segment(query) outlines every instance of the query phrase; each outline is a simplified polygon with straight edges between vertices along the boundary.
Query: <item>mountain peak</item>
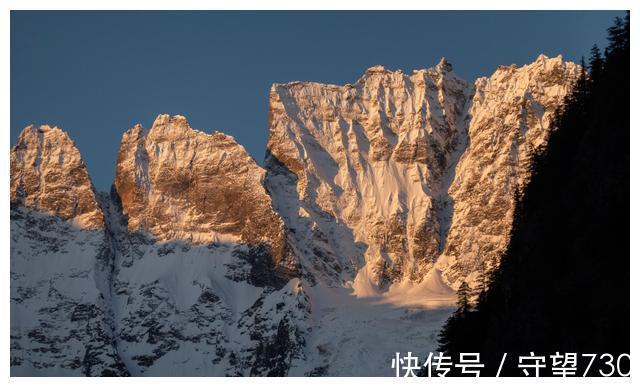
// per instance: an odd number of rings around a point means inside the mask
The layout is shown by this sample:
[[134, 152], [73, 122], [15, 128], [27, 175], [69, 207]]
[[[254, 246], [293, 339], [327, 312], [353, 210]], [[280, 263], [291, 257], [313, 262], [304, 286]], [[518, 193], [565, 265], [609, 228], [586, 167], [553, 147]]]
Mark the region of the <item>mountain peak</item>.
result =
[[451, 64], [449, 63], [445, 57], [442, 57], [436, 66], [436, 69], [442, 72], [449, 72], [453, 70], [453, 68]]
[[[558, 55], [554, 57], [550, 57], [544, 54], [540, 54], [535, 61], [529, 64], [524, 66], [524, 68], [541, 69], [548, 70], [557, 67], [578, 68], [579, 65], [569, 61], [565, 61], [562, 55]], [[513, 65], [512, 66], [517, 68], [517, 66]]]
[[384, 73], [386, 70], [384, 66], [382, 65], [374, 65], [376, 66], [369, 67], [366, 71], [366, 73]]
[[83, 161], [77, 148], [66, 132], [59, 128], [46, 125], [36, 126], [32, 125], [25, 128], [19, 136], [17, 144], [11, 149], [11, 202], [71, 221], [81, 228], [94, 229], [103, 227], [104, 221], [102, 212], [97, 202], [93, 186]]
[[154, 121], [152, 127], [153, 128], [160, 126], [163, 126], [171, 124], [181, 128], [189, 128], [189, 124], [185, 116], [179, 115], [159, 114]]
[[285, 254], [283, 222], [271, 207], [271, 199], [262, 185], [264, 171], [232, 137], [218, 132], [209, 134], [190, 128], [184, 116], [159, 115], [147, 134], [134, 127], [123, 135], [117, 159], [115, 184], [116, 190], [121, 200], [124, 214], [128, 216], [128, 229], [146, 231], [159, 241], [186, 240], [200, 245], [214, 242], [245, 243], [255, 245], [266, 244], [270, 246], [275, 260], [281, 260]]
[[549, 59], [550, 58], [546, 55], [542, 53], [536, 58], [535, 62], [544, 61]]
[[542, 53], [535, 59], [534, 63], [550, 61], [559, 62], [565, 62], [562, 54], [558, 54], [558, 55], [554, 57], [550, 57]]
[[44, 124], [37, 127], [33, 125], [31, 125], [24, 129], [24, 131], [32, 130], [36, 130], [40, 133], [44, 133], [52, 131], [57, 131], [59, 135], [66, 136], [67, 136], [67, 134], [56, 126], [52, 127], [46, 124]]
[[[436, 184], [443, 177], [449, 151], [462, 141], [459, 129], [468, 95], [468, 83], [446, 73], [450, 66], [444, 60], [439, 67], [415, 71], [411, 74], [388, 70], [381, 66], [370, 67], [350, 88], [319, 84], [304, 84], [294, 89], [275, 89], [270, 96], [270, 134], [268, 144], [267, 174], [266, 184], [273, 196], [275, 204], [300, 242], [298, 251], [313, 251], [316, 258], [307, 266], [312, 273], [323, 264], [320, 275], [336, 282], [342, 277], [353, 279], [354, 262], [369, 261], [363, 269], [371, 280], [363, 282], [387, 285], [406, 273], [406, 277], [419, 278], [429, 270], [431, 263], [426, 261], [438, 254], [439, 238], [437, 219], [432, 213], [437, 204], [430, 195]], [[294, 184], [282, 176], [285, 170], [296, 175]], [[365, 242], [359, 245], [347, 241], [351, 239]], [[343, 239], [338, 235], [351, 235]], [[301, 211], [289, 211], [293, 207]]]

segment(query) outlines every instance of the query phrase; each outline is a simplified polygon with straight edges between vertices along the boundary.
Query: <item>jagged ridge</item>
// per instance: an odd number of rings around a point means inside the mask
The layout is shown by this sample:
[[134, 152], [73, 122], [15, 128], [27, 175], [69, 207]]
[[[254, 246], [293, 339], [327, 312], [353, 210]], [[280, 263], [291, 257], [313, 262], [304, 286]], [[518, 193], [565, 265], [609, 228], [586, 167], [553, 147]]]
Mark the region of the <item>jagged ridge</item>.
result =
[[504, 249], [510, 228], [514, 191], [527, 180], [530, 155], [545, 143], [551, 117], [578, 74], [578, 66], [558, 58], [550, 59], [542, 55], [535, 62], [519, 69], [515, 66], [502, 67], [490, 78], [481, 78], [472, 86], [458, 78], [444, 58], [435, 68], [415, 71], [410, 75], [387, 70], [380, 66], [371, 68], [353, 85], [339, 86], [297, 82], [273, 86], [270, 98], [270, 132], [266, 165], [268, 170], [267, 185], [273, 194], [275, 205], [290, 229], [297, 230], [293, 242], [302, 256], [309, 256], [307, 270], [341, 283], [354, 265], [358, 271], [353, 286], [360, 295], [376, 295], [391, 284], [405, 281], [420, 282], [435, 267], [452, 287], [474, 274], [483, 262], [495, 262]]

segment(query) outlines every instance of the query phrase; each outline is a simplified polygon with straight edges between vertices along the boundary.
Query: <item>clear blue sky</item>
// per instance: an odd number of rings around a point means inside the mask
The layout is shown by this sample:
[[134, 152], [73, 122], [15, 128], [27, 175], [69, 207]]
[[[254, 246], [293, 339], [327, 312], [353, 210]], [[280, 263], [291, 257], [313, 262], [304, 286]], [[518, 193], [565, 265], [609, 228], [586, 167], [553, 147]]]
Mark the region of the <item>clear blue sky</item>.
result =
[[299, 80], [339, 84], [352, 83], [370, 66], [381, 64], [392, 69], [410, 70], [434, 66], [443, 55], [451, 62], [457, 74], [468, 81], [490, 74], [501, 64], [524, 64], [532, 61], [541, 53], [551, 56], [559, 54], [577, 62], [582, 54], [587, 57], [592, 44], [605, 45], [606, 30], [615, 16], [624, 16], [622, 12], [221, 12], [11, 12], [11, 144], [15, 142], [20, 131], [29, 124], [54, 124], [68, 131], [80, 150], [98, 190], [108, 190], [113, 180], [116, 156], [122, 132], [139, 122], [149, 127], [158, 113], [185, 114], [192, 127], [209, 132], [214, 128], [234, 136], [260, 164], [263, 159], [267, 137], [268, 94], [271, 84]]

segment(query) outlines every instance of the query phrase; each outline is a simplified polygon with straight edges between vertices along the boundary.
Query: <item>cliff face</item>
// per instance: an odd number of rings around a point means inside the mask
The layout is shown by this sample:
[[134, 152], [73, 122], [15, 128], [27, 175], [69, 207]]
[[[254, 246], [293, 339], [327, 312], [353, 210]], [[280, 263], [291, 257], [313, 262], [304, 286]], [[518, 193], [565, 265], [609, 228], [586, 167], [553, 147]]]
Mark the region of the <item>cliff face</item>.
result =
[[[463, 134], [461, 123], [469, 90], [465, 82], [454, 75], [449, 64], [443, 59], [434, 69], [416, 71], [411, 75], [387, 70], [380, 66], [371, 68], [354, 85], [338, 86], [309, 83], [293, 83], [273, 86], [270, 97], [270, 132], [266, 165], [272, 175], [268, 180], [268, 188], [273, 192], [277, 208], [296, 232], [298, 247], [311, 263], [312, 271], [336, 279], [343, 273], [353, 273], [366, 262], [366, 274], [376, 285], [385, 286], [401, 277], [417, 280], [425, 275], [437, 257], [441, 241], [438, 214], [438, 196], [444, 172]], [[295, 192], [287, 182], [278, 181], [277, 175], [283, 176], [283, 169], [295, 174]], [[297, 213], [288, 208], [292, 202], [301, 208]]]
[[25, 128], [19, 137], [16, 145], [11, 149], [10, 160], [10, 194], [11, 202], [71, 221], [83, 229], [96, 229], [104, 227], [104, 220], [94, 192], [93, 186], [79, 152], [67, 134], [59, 128], [44, 125], [39, 127], [31, 126]]
[[455, 170], [454, 178], [448, 190], [448, 199], [445, 203], [446, 208], [452, 209], [452, 218], [443, 253], [439, 258], [438, 267], [444, 271], [445, 280], [456, 285], [470, 274], [476, 275], [496, 265], [506, 249], [512, 224], [516, 190], [522, 189], [529, 179], [532, 155], [547, 143], [551, 121], [555, 112], [563, 103], [580, 71], [579, 65], [563, 61], [561, 57], [551, 58], [541, 55], [532, 63], [519, 68], [515, 66], [501, 66], [491, 77], [478, 79], [475, 83], [475, 92], [469, 107], [468, 144]]
[[406, 280], [419, 283], [435, 266], [450, 285], [456, 286], [459, 280], [476, 271], [482, 262], [495, 262], [504, 248], [510, 227], [516, 187], [525, 183], [529, 176], [528, 165], [531, 153], [545, 144], [551, 115], [560, 104], [578, 73], [578, 67], [559, 58], [540, 57], [535, 62], [521, 68], [501, 66], [491, 78], [481, 78], [472, 86], [458, 78], [444, 58], [435, 68], [417, 71], [410, 75], [374, 67], [353, 85], [338, 86], [299, 82], [273, 86], [270, 97], [270, 133], [266, 165], [269, 171], [267, 185], [274, 195], [277, 210], [282, 214], [289, 228], [296, 230], [295, 244], [308, 261], [307, 270], [332, 281], [359, 270], [354, 286], [363, 294], [385, 290], [388, 285]]
[[127, 216], [129, 231], [143, 230], [149, 232], [157, 241], [184, 240], [197, 244], [216, 242], [245, 243], [251, 245], [265, 244], [270, 247], [274, 260], [294, 270], [296, 265], [286, 247], [283, 221], [273, 210], [270, 198], [262, 184], [265, 172], [233, 138], [218, 132], [208, 134], [192, 129], [183, 116], [160, 115], [148, 131], [138, 125], [123, 134], [116, 167], [115, 187], [121, 201], [123, 213]]

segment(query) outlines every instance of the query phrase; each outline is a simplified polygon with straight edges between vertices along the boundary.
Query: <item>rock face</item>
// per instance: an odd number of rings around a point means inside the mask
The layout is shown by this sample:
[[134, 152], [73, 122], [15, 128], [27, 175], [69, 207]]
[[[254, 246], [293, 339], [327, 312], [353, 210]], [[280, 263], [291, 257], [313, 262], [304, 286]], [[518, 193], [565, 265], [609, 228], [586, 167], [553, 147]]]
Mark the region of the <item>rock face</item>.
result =
[[[422, 278], [435, 262], [441, 244], [438, 196], [445, 170], [462, 138], [466, 104], [470, 90], [464, 81], [454, 75], [449, 64], [443, 59], [434, 69], [416, 71], [410, 75], [387, 70], [380, 66], [371, 68], [354, 85], [338, 86], [296, 82], [272, 87], [270, 98], [270, 132], [266, 165], [270, 172], [268, 187], [273, 192], [277, 208], [296, 232], [298, 249], [310, 262], [310, 270], [319, 275], [335, 279], [346, 273], [352, 277], [355, 270], [365, 264], [364, 279], [381, 288], [403, 276], [415, 280]], [[288, 172], [294, 175], [295, 192], [290, 182], [278, 180]]]
[[532, 155], [546, 144], [552, 118], [579, 75], [580, 68], [573, 63], [563, 61], [561, 57], [551, 58], [541, 55], [534, 63], [518, 68], [514, 65], [500, 67], [491, 77], [478, 79], [475, 83], [475, 93], [469, 108], [468, 145], [455, 169], [455, 176], [448, 191], [449, 197], [445, 204], [447, 208], [453, 208], [453, 215], [444, 250], [438, 262], [447, 281], [456, 285], [470, 274], [476, 275], [497, 264], [506, 248], [512, 224], [516, 190], [528, 182]]
[[306, 256], [307, 271], [330, 280], [343, 281], [361, 267], [353, 285], [360, 294], [367, 295], [401, 281], [420, 282], [434, 266], [450, 285], [456, 286], [459, 281], [477, 270], [482, 262], [496, 260], [504, 249], [510, 228], [516, 187], [528, 179], [528, 164], [532, 152], [545, 144], [551, 115], [561, 103], [578, 73], [578, 67], [561, 59], [540, 56], [532, 65], [501, 67], [492, 77], [479, 79], [473, 88], [456, 76], [444, 58], [435, 68], [417, 71], [410, 75], [386, 70], [380, 66], [369, 69], [354, 85], [338, 86], [296, 82], [273, 86], [270, 97], [270, 133], [266, 165], [269, 171], [267, 184], [274, 197], [277, 210], [282, 214], [289, 228], [295, 230], [295, 245], [302, 256]]
[[10, 190], [11, 202], [71, 221], [83, 229], [98, 229], [103, 227], [104, 221], [101, 211], [95, 197], [93, 186], [79, 152], [67, 134], [59, 128], [45, 125], [39, 127], [31, 126], [25, 128], [18, 138], [18, 143], [11, 149]]
[[210, 135], [190, 128], [185, 118], [181, 116], [160, 115], [149, 130], [144, 130], [139, 124], [123, 135], [117, 160], [115, 186], [121, 201], [123, 213], [127, 216], [129, 231], [147, 230], [157, 241], [184, 240], [197, 244], [203, 244], [219, 241], [257, 245], [265, 244], [270, 247], [274, 260], [295, 271], [295, 265], [286, 247], [283, 222], [273, 210], [270, 198], [262, 184], [265, 172], [232, 137], [216, 132]]

